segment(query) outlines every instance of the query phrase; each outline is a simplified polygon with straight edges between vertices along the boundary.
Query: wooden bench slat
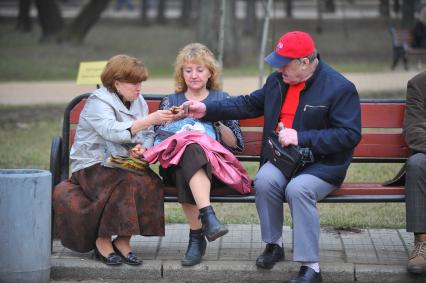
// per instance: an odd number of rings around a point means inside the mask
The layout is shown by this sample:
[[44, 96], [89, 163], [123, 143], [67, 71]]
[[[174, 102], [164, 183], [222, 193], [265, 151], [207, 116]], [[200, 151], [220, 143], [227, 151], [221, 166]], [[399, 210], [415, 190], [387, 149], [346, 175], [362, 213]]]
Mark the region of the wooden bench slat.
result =
[[403, 121], [405, 108], [405, 104], [389, 103], [379, 103], [381, 104], [373, 103], [369, 103], [367, 104], [361, 104], [361, 111], [362, 115], [361, 120], [362, 124], [362, 128], [401, 128]]
[[355, 149], [354, 153], [354, 157], [382, 157], [386, 158], [395, 157], [408, 157], [410, 153], [408, 146], [406, 146], [403, 134], [401, 133], [364, 133], [362, 137], [360, 142]]
[[[342, 184], [342, 186], [330, 194], [330, 196], [357, 195], [405, 195], [405, 191], [403, 187], [397, 186], [384, 186], [380, 183], [374, 182], [350, 182]], [[251, 193], [247, 195], [243, 195], [236, 193], [236, 191], [229, 187], [225, 186], [211, 191], [211, 197], [224, 196], [240, 197], [255, 196], [255, 190], [253, 187]], [[165, 196], [177, 196], [177, 192], [175, 187], [165, 186]]]
[[330, 195], [336, 196], [339, 195], [404, 195], [405, 191], [404, 187], [396, 186], [384, 186], [380, 183], [358, 182], [346, 182], [348, 183], [343, 183], [343, 185], [332, 193]]

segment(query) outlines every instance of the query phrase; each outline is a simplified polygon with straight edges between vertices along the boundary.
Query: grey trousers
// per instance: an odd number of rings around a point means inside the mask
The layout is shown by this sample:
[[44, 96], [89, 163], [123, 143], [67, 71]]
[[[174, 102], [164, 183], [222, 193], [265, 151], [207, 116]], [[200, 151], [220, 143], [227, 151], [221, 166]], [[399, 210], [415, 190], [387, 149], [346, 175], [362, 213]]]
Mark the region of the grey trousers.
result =
[[406, 223], [408, 232], [422, 233], [426, 233], [426, 154], [422, 153], [413, 154], [407, 161], [406, 174], [406, 182], [405, 186], [406, 192]]
[[317, 177], [307, 174], [302, 174], [288, 181], [278, 168], [267, 161], [259, 170], [254, 180], [254, 185], [256, 189], [256, 206], [260, 221], [262, 240], [267, 243], [274, 243], [282, 236], [283, 216], [283, 205], [284, 197], [287, 201], [291, 212], [293, 223], [293, 260], [301, 262], [319, 262], [319, 247], [320, 225], [319, 216], [316, 205], [317, 201], [321, 200], [337, 188]]

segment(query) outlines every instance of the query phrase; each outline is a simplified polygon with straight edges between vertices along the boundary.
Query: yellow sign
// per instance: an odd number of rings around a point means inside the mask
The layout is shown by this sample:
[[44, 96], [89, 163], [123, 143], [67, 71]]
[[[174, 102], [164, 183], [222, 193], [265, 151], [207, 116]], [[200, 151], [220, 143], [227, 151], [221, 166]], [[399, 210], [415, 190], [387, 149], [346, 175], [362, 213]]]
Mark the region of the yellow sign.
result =
[[101, 84], [100, 76], [107, 62], [108, 61], [93, 61], [91, 62], [80, 62], [79, 71], [78, 70], [77, 80], [77, 84], [91, 84], [95, 85], [97, 84]]

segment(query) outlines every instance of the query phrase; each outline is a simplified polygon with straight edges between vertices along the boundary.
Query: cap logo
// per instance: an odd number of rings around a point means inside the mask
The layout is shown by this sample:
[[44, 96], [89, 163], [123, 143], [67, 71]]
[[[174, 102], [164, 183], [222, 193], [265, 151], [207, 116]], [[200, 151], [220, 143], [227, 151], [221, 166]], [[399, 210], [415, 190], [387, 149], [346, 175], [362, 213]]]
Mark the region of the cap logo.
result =
[[277, 50], [281, 50], [283, 47], [284, 46], [282, 42], [278, 42], [277, 46], [276, 47]]

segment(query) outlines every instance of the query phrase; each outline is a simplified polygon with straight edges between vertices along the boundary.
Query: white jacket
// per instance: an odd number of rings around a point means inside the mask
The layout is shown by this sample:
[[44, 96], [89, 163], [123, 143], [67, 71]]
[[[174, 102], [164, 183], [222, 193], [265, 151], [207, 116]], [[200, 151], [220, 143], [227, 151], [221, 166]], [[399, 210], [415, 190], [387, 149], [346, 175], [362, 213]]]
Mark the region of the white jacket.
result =
[[116, 94], [109, 92], [104, 86], [91, 94], [86, 103], [84, 108], [81, 113], [73, 145], [70, 152], [71, 171], [74, 172], [98, 163], [102, 163], [110, 154], [127, 155], [127, 150], [120, 144], [127, 143], [140, 143], [147, 149], [152, 147], [155, 134], [153, 125], [143, 130], [132, 137], [128, 130], [136, 119], [144, 117], [150, 113], [147, 104], [141, 94], [138, 99], [132, 102], [129, 110], [127, 109]]

